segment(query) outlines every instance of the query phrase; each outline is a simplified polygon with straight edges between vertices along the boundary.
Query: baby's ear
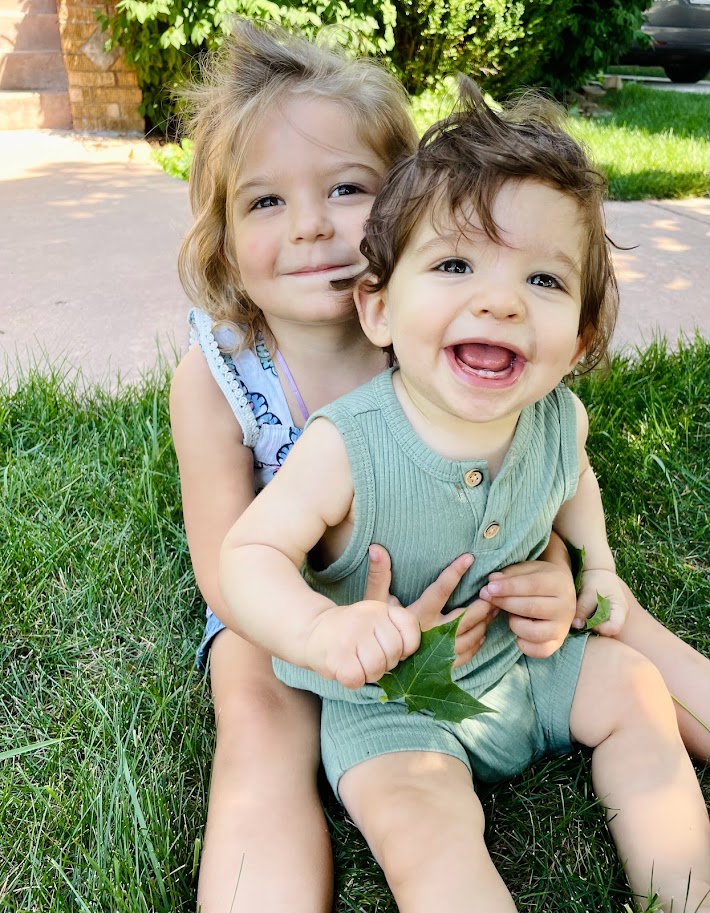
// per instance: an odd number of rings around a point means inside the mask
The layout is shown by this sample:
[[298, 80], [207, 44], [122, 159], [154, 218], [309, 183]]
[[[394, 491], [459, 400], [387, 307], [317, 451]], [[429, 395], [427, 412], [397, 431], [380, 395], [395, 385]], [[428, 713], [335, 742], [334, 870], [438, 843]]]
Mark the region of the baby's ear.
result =
[[367, 286], [367, 276], [356, 284], [354, 291], [355, 302], [362, 329], [370, 341], [376, 346], [383, 349], [392, 344], [389, 326], [386, 298], [386, 290], [370, 291]]
[[577, 344], [569, 366], [569, 371], [573, 371], [576, 366], [577, 366], [584, 356], [587, 348], [587, 343], [583, 334], [577, 337]]

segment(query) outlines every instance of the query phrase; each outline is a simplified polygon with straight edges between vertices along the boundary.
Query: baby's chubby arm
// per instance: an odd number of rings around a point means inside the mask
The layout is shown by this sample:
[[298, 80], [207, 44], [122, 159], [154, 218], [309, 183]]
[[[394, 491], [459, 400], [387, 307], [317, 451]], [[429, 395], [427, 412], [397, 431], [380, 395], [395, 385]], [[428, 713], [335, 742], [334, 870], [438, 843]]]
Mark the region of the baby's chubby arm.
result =
[[616, 573], [615, 562], [607, 539], [604, 512], [598, 482], [588, 459], [585, 446], [588, 432], [588, 419], [583, 404], [575, 397], [577, 416], [577, 437], [579, 457], [579, 481], [577, 491], [574, 497], [562, 505], [554, 521], [554, 528], [563, 539], [585, 552], [584, 569], [582, 574], [575, 627], [583, 627], [584, 619], [594, 613], [597, 603], [597, 593], [609, 599], [611, 606], [610, 618], [595, 629], [601, 634], [612, 636], [619, 633], [629, 612], [624, 588]]
[[220, 584], [231, 627], [272, 654], [354, 689], [376, 681], [419, 647], [421, 630], [415, 616], [404, 607], [389, 605], [386, 601], [366, 600], [342, 607], [310, 589], [299, 573], [308, 552], [320, 541], [326, 530], [342, 523], [350, 512], [353, 499], [353, 485], [346, 447], [337, 429], [325, 419], [317, 420], [305, 431], [268, 487], [251, 503], [231, 529], [222, 546], [220, 565]]

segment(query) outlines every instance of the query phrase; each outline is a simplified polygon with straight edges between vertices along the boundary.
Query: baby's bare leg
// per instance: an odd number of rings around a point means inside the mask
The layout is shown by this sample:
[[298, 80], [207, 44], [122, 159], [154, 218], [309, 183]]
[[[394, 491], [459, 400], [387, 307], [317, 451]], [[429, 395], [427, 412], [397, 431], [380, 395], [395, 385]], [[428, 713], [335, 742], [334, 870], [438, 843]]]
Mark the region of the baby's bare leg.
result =
[[[669, 691], [706, 723], [710, 726], [710, 660], [695, 650], [668, 630], [639, 605], [630, 590], [627, 594], [629, 605], [629, 616], [617, 639], [633, 648], [651, 660], [661, 673]], [[710, 731], [677, 704], [676, 709], [681, 735], [688, 750], [693, 756], [705, 761], [710, 760]]]
[[480, 803], [474, 792], [469, 771], [461, 761], [447, 755], [412, 751], [383, 755], [364, 762], [349, 770], [340, 780], [339, 791], [347, 810], [367, 840], [373, 854], [383, 869], [401, 913], [431, 913], [436, 910], [445, 910], [449, 913], [515, 913], [515, 904], [494, 866], [483, 840], [484, 818]]
[[222, 631], [216, 638], [211, 651], [211, 678], [217, 726], [217, 738], [198, 891], [198, 909], [203, 913], [230, 913], [244, 910], [262, 913], [325, 913], [332, 908], [332, 862], [329, 837], [316, 786], [316, 774], [319, 761], [319, 704], [311, 695], [289, 689], [274, 677], [270, 658], [229, 631]]
[[610, 829], [634, 893], [644, 899], [649, 891], [658, 894], [663, 910], [684, 913], [710, 910], [710, 825], [698, 781], [679, 734], [673, 704], [657, 669], [641, 655], [613, 639], [591, 637], [587, 646], [571, 713], [570, 728], [574, 739], [594, 749], [592, 766], [595, 791], [607, 809]]

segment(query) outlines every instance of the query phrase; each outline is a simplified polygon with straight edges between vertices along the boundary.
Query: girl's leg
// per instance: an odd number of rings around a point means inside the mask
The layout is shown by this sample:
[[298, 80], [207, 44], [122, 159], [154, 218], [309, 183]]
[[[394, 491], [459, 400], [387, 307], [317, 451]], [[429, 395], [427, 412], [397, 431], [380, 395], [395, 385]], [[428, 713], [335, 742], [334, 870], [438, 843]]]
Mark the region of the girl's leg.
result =
[[211, 679], [217, 728], [217, 738], [198, 891], [198, 909], [204, 913], [251, 911], [268, 913], [324, 913], [332, 908], [332, 861], [329, 837], [317, 791], [316, 777], [319, 760], [319, 704], [311, 695], [289, 689], [275, 678], [269, 657], [228, 630], [218, 634], [211, 649]]
[[[629, 615], [622, 631], [616, 639], [630, 646], [651, 660], [661, 673], [669, 691], [710, 727], [710, 660], [673, 634], [642, 608], [628, 588]], [[694, 756], [705, 761], [710, 761], [710, 731], [676, 703], [676, 711], [681, 735], [688, 751]]]
[[339, 792], [347, 810], [367, 840], [373, 854], [383, 869], [401, 913], [431, 913], [436, 909], [451, 913], [514, 913], [516, 907], [492, 862], [483, 840], [484, 818], [480, 803], [474, 791], [469, 771], [459, 759], [436, 753], [411, 751], [383, 755], [364, 762], [349, 770], [340, 780]]
[[710, 822], [693, 768], [679, 734], [673, 704], [657, 669], [641, 655], [612, 639], [591, 637], [588, 642], [570, 717], [570, 729], [574, 739], [593, 748], [592, 771], [596, 793], [607, 809], [609, 825], [633, 892], [642, 899], [650, 892], [658, 894], [663, 909], [674, 913], [710, 911]]

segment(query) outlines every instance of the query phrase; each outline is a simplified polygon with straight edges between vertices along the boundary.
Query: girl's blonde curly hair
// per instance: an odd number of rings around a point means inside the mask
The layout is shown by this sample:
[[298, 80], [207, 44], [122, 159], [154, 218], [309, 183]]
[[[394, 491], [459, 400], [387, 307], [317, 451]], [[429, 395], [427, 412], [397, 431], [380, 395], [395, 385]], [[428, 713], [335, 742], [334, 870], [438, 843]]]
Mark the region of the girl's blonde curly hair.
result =
[[262, 313], [242, 287], [232, 241], [232, 203], [245, 150], [266, 109], [289, 97], [303, 96], [337, 102], [347, 109], [358, 135], [387, 166], [413, 150], [418, 139], [410, 118], [408, 98], [397, 80], [373, 59], [351, 57], [325, 33], [316, 43], [275, 26], [236, 19], [232, 32], [221, 49], [209, 58], [203, 69], [203, 80], [183, 90], [188, 131], [194, 141], [189, 193], [194, 223], [184, 239], [178, 258], [179, 276], [188, 298], [212, 317], [216, 323], [239, 325], [240, 348], [254, 348], [257, 334], [265, 329]]

